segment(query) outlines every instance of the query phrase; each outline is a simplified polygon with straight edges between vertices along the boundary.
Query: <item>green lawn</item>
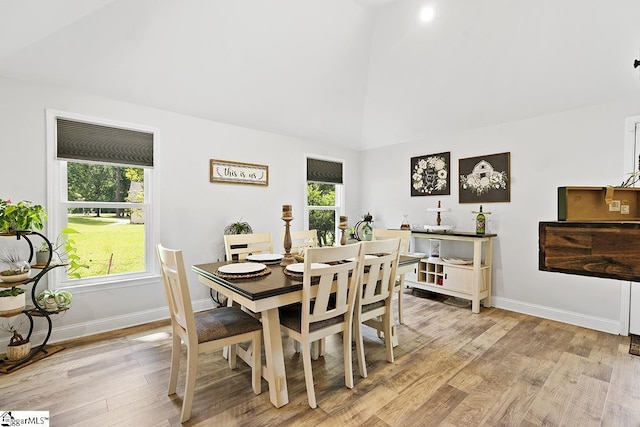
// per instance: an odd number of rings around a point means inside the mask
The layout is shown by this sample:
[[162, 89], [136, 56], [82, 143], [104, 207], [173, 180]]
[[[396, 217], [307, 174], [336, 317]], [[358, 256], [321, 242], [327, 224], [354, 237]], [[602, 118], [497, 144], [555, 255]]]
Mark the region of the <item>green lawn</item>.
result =
[[68, 222], [68, 227], [76, 230], [80, 234], [71, 234], [69, 238], [74, 240], [81, 263], [89, 265], [89, 269], [83, 269], [77, 270], [83, 277], [88, 277], [140, 271], [144, 271], [144, 224], [130, 224], [128, 219], [118, 219], [108, 214], [100, 217], [79, 215], [69, 215]]

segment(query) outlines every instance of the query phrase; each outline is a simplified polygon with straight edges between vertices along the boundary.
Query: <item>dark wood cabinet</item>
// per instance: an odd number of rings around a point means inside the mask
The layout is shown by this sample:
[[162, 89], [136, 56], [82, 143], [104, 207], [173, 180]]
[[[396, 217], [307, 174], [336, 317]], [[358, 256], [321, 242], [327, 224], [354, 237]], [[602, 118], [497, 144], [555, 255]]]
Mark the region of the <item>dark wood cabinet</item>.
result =
[[640, 281], [640, 222], [539, 222], [539, 270], [606, 278], [636, 281]]

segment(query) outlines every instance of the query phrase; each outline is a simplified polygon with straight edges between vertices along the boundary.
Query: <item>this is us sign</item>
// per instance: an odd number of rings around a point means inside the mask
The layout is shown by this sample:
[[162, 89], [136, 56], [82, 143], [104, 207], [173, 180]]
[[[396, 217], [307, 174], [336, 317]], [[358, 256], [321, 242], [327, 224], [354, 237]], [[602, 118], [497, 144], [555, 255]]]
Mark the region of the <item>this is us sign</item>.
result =
[[210, 182], [221, 182], [247, 184], [268, 185], [269, 180], [268, 171], [268, 165], [264, 165], [231, 161], [215, 159], [210, 159]]

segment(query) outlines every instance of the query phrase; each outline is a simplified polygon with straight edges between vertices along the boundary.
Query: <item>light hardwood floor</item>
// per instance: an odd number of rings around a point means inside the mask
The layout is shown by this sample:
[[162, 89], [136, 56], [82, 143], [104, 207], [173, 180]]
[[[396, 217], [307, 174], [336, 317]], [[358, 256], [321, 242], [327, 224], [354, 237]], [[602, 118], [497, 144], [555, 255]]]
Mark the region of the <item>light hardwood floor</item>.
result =
[[[360, 379], [354, 359], [355, 387], [349, 390], [344, 386], [341, 341], [337, 338], [327, 341], [327, 356], [313, 362], [318, 408], [312, 411], [307, 404], [302, 363], [288, 338], [284, 344], [290, 403], [278, 410], [270, 404], [267, 383], [263, 380], [262, 394], [256, 397], [251, 390], [250, 369], [240, 361], [235, 371], [230, 371], [219, 350], [201, 359], [191, 420], [184, 425], [219, 426], [418, 426], [640, 426], [640, 357], [628, 354], [629, 338], [604, 333], [493, 308], [472, 315], [470, 308], [457, 308], [433, 299], [415, 296], [405, 290], [405, 325], [398, 328], [400, 346], [395, 349], [396, 362], [386, 363], [383, 343], [370, 331], [366, 331], [365, 342], [369, 375], [367, 379]], [[166, 396], [170, 356], [169, 326], [165, 323], [157, 323], [65, 343], [66, 349], [30, 366], [0, 377], [0, 410], [49, 410], [53, 426], [178, 426], [184, 380], [184, 369], [179, 379], [177, 395]]]

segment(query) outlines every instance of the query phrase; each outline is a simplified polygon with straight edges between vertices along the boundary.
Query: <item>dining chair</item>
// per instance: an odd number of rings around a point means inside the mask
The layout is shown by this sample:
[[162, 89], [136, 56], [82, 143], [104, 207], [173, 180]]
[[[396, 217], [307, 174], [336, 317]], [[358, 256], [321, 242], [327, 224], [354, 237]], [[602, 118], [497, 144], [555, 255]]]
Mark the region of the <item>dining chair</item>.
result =
[[224, 235], [225, 253], [227, 260], [237, 259], [241, 261], [246, 259], [247, 256], [251, 254], [262, 253], [273, 253], [272, 233], [268, 232], [264, 232], [262, 233], [241, 234], [229, 235]]
[[395, 335], [392, 331], [394, 324], [391, 300], [395, 284], [395, 279], [399, 256], [399, 250], [401, 242], [399, 238], [362, 242], [362, 249], [363, 259], [359, 267], [360, 284], [354, 312], [354, 330], [358, 363], [360, 374], [363, 378], [367, 378], [367, 374], [362, 331], [363, 324], [384, 332], [387, 362], [394, 362], [393, 343], [391, 337]]
[[[251, 360], [253, 390], [256, 395], [261, 393], [261, 337], [262, 323], [237, 307], [222, 307], [194, 313], [193, 311], [183, 258], [182, 251], [169, 249], [157, 244], [157, 252], [162, 272], [162, 278], [169, 309], [172, 328], [172, 350], [168, 396], [176, 393], [178, 373], [180, 362], [181, 342], [185, 344], [187, 351], [186, 381], [180, 420], [183, 423], [190, 419], [196, 380], [198, 357], [200, 353], [207, 352], [228, 346], [250, 341], [253, 349]], [[236, 363], [236, 357], [229, 357], [229, 367], [234, 370]]]
[[[301, 230], [291, 231], [290, 233], [292, 244], [290, 253], [295, 255], [298, 254], [305, 249], [311, 247], [318, 247], [318, 237], [317, 230]], [[284, 233], [281, 233], [281, 242], [284, 242]]]
[[358, 285], [358, 267], [361, 261], [361, 244], [356, 244], [334, 247], [308, 248], [305, 256], [302, 293], [302, 302], [284, 307], [280, 309], [281, 330], [300, 343], [302, 355], [308, 401], [310, 407], [315, 409], [317, 405], [313, 380], [310, 343], [332, 335], [342, 333], [345, 383], [348, 388], [353, 388], [352, 353], [351, 343], [352, 339], [352, 319]]
[[[290, 231], [290, 233], [292, 244], [290, 251], [291, 254], [296, 255], [303, 253], [306, 248], [313, 247], [318, 247], [318, 239], [317, 230], [302, 230]], [[312, 344], [312, 359], [317, 360], [319, 356], [324, 354], [324, 340], [321, 340]], [[296, 353], [300, 352], [300, 343], [294, 340], [294, 346]], [[281, 235], [281, 242], [284, 242], [284, 231]]]
[[[401, 238], [400, 253], [402, 255], [406, 255], [409, 251], [411, 236], [411, 230], [392, 230], [375, 228], [377, 229], [373, 229], [373, 240], [387, 239], [392, 238]], [[398, 304], [398, 319], [399, 323], [404, 325], [403, 308], [403, 300], [404, 274], [400, 274], [396, 279], [394, 290], [397, 294]]]

